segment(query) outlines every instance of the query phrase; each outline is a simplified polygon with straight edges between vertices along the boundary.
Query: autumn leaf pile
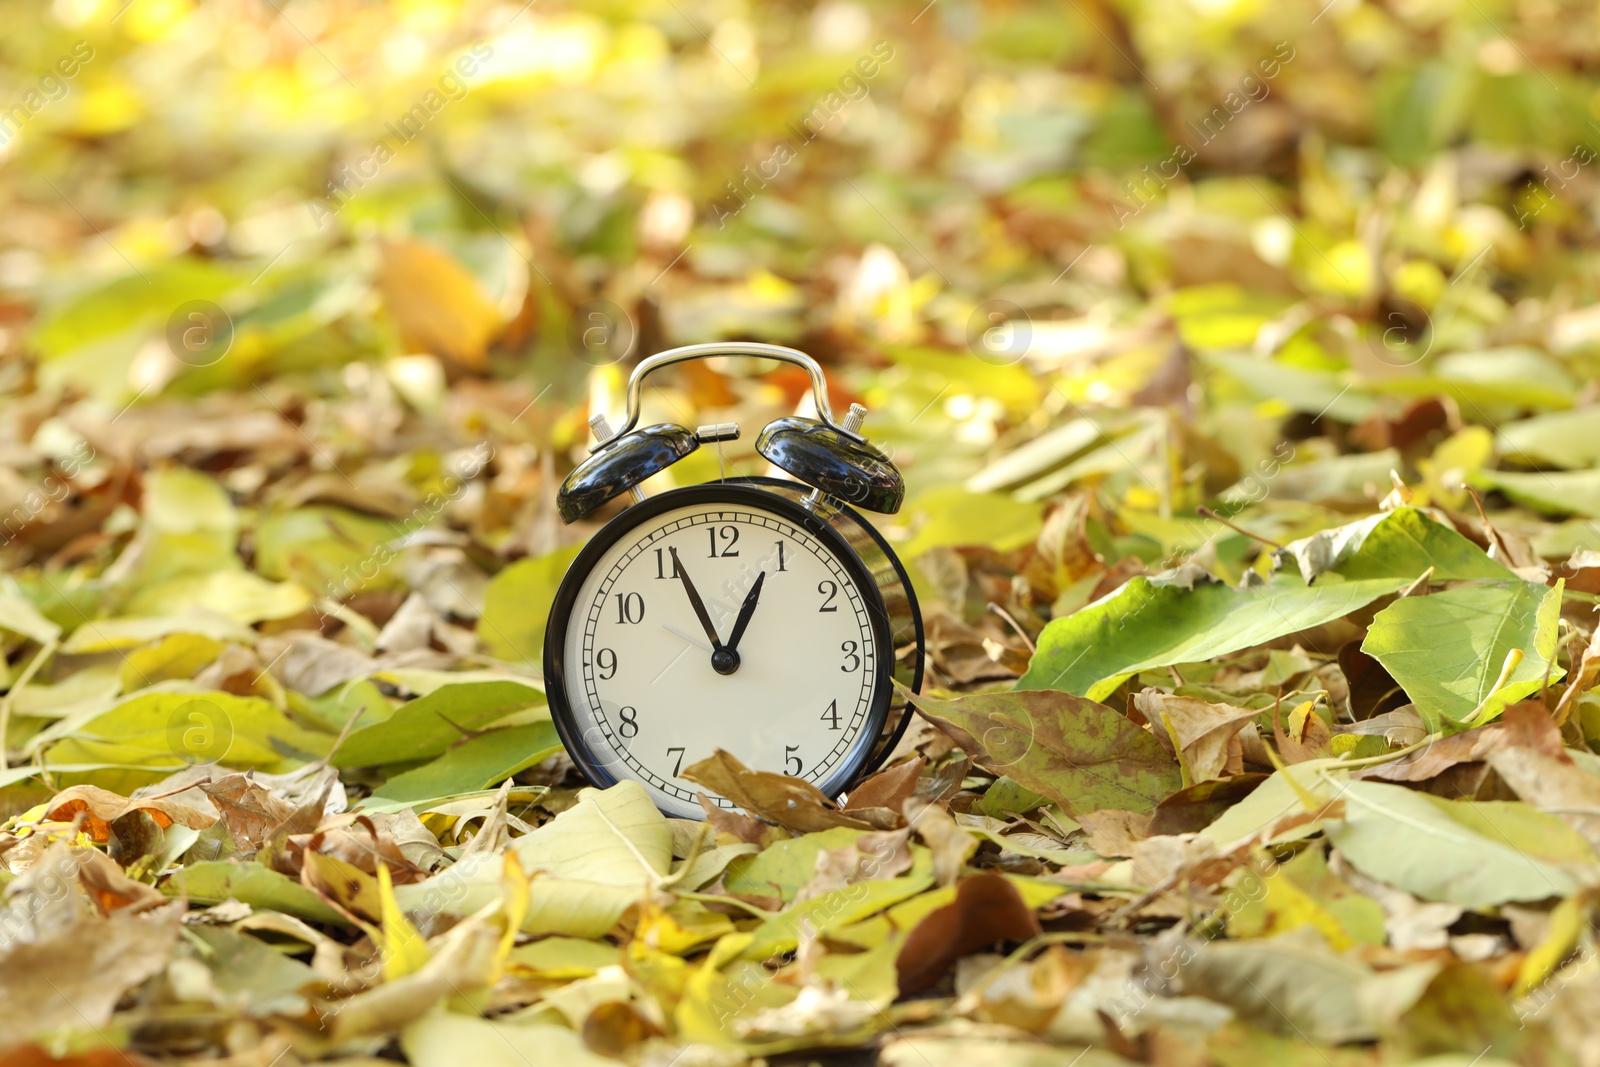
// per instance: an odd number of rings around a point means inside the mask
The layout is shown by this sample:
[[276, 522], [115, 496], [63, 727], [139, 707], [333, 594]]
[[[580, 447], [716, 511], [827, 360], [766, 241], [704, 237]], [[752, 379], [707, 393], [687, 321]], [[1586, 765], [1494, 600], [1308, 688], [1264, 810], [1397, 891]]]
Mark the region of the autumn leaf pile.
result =
[[[128, 1064], [677, 1067], [824, 1062], [944, 1066], [1600, 1065], [1600, 341], [1593, 213], [1600, 23], [1576, 4], [1217, 2], [686, 4], [0, 0], [0, 874], [0, 1067]], [[663, 818], [637, 785], [586, 789], [551, 726], [538, 660], [552, 594], [579, 547], [626, 502], [565, 528], [553, 498], [641, 354], [724, 337], [793, 344], [823, 361], [837, 412], [856, 400], [911, 491], [882, 529], [910, 570], [926, 623], [928, 672], [915, 723], [885, 768], [838, 800], [717, 751], [683, 775], [738, 805], [699, 822]], [[642, 422], [741, 423], [744, 438], [688, 456], [646, 490], [768, 472], [750, 442], [768, 420], [806, 408], [804, 376], [726, 359], [652, 378]]]

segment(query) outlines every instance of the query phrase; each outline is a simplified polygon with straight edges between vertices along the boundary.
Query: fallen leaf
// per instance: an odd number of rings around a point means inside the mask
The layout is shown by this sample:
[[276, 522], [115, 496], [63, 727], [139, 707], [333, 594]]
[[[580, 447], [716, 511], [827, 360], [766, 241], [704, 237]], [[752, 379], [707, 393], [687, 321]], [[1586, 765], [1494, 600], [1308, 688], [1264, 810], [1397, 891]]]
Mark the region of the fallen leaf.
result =
[[1010, 777], [1061, 806], [1068, 815], [1108, 808], [1147, 812], [1183, 785], [1177, 764], [1153, 735], [1110, 707], [1063, 692], [1040, 690], [975, 695], [944, 700], [918, 695], [915, 703], [920, 714], [953, 738], [985, 770]]
[[901, 996], [910, 996], [933, 988], [961, 956], [1008, 941], [1023, 941], [1038, 935], [1042, 929], [1032, 909], [1028, 908], [1015, 888], [1001, 875], [983, 873], [966, 877], [957, 882], [955, 900], [924, 917], [907, 935], [896, 959]]
[[862, 829], [889, 829], [901, 821], [894, 813], [875, 810], [858, 810], [847, 814], [808, 781], [776, 773], [750, 770], [729, 753], [719, 748], [712, 756], [684, 768], [680, 777], [703, 786], [753, 815], [799, 833], [808, 833], [835, 827]]

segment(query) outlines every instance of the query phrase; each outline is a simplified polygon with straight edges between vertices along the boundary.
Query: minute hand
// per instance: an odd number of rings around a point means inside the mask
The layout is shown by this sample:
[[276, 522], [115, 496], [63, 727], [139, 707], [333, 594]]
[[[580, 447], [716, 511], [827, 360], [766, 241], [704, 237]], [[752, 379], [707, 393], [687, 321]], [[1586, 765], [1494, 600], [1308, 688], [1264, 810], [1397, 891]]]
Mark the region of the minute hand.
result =
[[681, 565], [675, 548], [669, 546], [668, 550], [673, 561], [674, 573], [682, 581], [689, 600], [714, 650], [719, 649], [723, 647], [703, 601], [686, 571]]
[[736, 650], [756, 608], [766, 571], [762, 571], [759, 575], [744, 599], [727, 644], [728, 650]]

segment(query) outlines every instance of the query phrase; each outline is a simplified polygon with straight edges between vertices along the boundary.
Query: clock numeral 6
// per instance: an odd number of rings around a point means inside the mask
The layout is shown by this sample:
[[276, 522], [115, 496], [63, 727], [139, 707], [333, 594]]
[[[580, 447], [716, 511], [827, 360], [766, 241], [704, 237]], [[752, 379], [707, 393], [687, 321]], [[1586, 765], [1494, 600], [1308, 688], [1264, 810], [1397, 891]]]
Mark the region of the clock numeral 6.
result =
[[846, 657], [846, 664], [841, 666], [841, 671], [848, 673], [858, 670], [862, 664], [862, 658], [858, 652], [858, 644], [854, 641], [845, 641], [840, 646]]
[[596, 664], [601, 672], [599, 676], [600, 680], [610, 680], [616, 675], [618, 661], [616, 652], [609, 648], [601, 648], [596, 655]]
[[617, 604], [619, 624], [636, 624], [642, 622], [645, 614], [645, 603], [641, 595], [637, 593], [630, 593], [626, 594], [618, 593], [615, 597]]
[[786, 773], [792, 776], [799, 776], [803, 770], [803, 763], [800, 757], [795, 754], [801, 746], [795, 745], [785, 745], [785, 767]]
[[[719, 528], [708, 527], [707, 532], [710, 543], [710, 549], [709, 558], [718, 558], [737, 557], [741, 554], [733, 547], [738, 542], [739, 532], [736, 526], [726, 525]], [[719, 537], [723, 544], [720, 553], [718, 547]]]
[[619, 711], [620, 724], [619, 733], [624, 739], [632, 739], [638, 735], [639, 727], [637, 720], [637, 709], [631, 706], [624, 706]]
[[678, 756], [674, 765], [673, 774], [675, 778], [680, 775], [685, 751], [685, 747], [668, 747], [667, 752], [669, 759], [675, 752]]
[[818, 584], [817, 591], [825, 596], [824, 604], [819, 608], [819, 613], [826, 613], [837, 612], [838, 608], [833, 603], [839, 592], [839, 586], [833, 581], [824, 580]]

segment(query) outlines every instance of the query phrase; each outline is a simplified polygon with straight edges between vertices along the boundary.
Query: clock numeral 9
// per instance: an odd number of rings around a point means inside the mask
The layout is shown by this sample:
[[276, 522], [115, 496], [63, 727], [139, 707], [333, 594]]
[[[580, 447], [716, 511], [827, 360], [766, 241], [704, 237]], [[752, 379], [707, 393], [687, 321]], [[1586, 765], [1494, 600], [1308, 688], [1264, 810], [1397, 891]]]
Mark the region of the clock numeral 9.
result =
[[828, 708], [820, 718], [830, 724], [830, 729], [837, 731], [841, 729], [839, 722], [839, 713], [837, 707], [837, 700], [833, 700], [830, 704]]
[[620, 724], [619, 733], [624, 739], [631, 739], [637, 736], [639, 731], [637, 720], [637, 709], [631, 706], [624, 706], [619, 711]]
[[[707, 532], [710, 543], [710, 549], [709, 558], [718, 558], [737, 557], [741, 554], [733, 547], [738, 542], [739, 532], [736, 526], [726, 525], [719, 528], [708, 527]], [[719, 538], [724, 543], [720, 553], [718, 547]]]
[[854, 641], [845, 641], [840, 646], [846, 657], [846, 664], [841, 666], [841, 671], [848, 673], [854, 672], [860, 668], [863, 661], [858, 652], [858, 644]]
[[819, 608], [819, 613], [828, 613], [837, 612], [838, 608], [833, 603], [839, 592], [839, 586], [833, 581], [824, 580], [818, 584], [817, 591], [825, 596], [824, 604]]
[[637, 593], [622, 594], [618, 593], [615, 597], [617, 604], [619, 624], [636, 624], [642, 622], [645, 614], [645, 603], [641, 595]]
[[609, 648], [601, 648], [596, 656], [596, 664], [601, 672], [599, 676], [600, 680], [610, 680], [616, 675], [618, 661], [616, 652]]
[[799, 776], [803, 770], [803, 763], [800, 757], [795, 754], [801, 746], [795, 745], [785, 745], [785, 772], [792, 776]]

